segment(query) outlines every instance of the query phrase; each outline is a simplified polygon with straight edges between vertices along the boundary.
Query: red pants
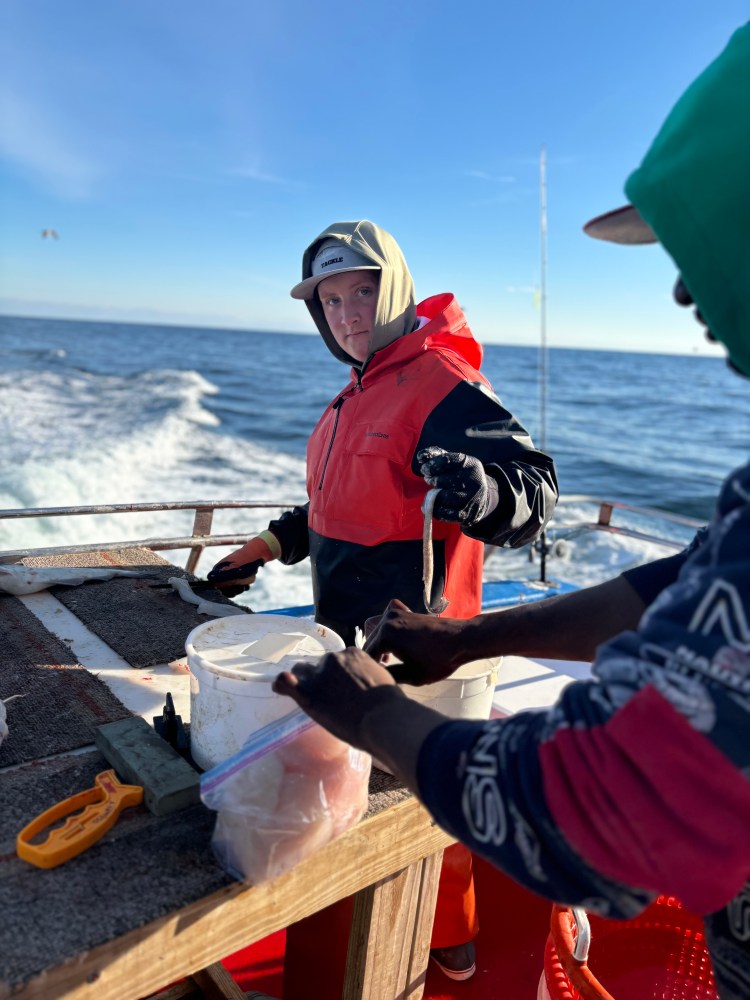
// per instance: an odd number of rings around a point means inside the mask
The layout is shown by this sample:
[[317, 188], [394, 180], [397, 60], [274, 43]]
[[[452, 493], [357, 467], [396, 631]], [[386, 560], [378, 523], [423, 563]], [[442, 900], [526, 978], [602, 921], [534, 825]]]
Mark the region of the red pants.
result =
[[[353, 909], [353, 897], [348, 897], [292, 925], [287, 929], [284, 968], [283, 1000], [309, 1000], [313, 983], [316, 1000], [341, 1000], [350, 926]], [[455, 844], [444, 851], [432, 937], [430, 947], [445, 947], [466, 943], [477, 935], [479, 927], [476, 911], [471, 852], [463, 845]]]
[[457, 843], [444, 850], [431, 943], [431, 948], [442, 948], [465, 943], [475, 938], [479, 930], [472, 870], [472, 856], [470, 850], [461, 844]]

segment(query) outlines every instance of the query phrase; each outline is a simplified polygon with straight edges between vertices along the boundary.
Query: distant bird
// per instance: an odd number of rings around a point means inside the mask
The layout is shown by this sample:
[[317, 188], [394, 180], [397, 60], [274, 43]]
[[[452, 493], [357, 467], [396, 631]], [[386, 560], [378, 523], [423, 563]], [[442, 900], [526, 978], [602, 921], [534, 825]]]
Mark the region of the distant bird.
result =
[[41, 231], [41, 235], [42, 239], [51, 238], [58, 240], [59, 236], [55, 229], [50, 228], [46, 228]]

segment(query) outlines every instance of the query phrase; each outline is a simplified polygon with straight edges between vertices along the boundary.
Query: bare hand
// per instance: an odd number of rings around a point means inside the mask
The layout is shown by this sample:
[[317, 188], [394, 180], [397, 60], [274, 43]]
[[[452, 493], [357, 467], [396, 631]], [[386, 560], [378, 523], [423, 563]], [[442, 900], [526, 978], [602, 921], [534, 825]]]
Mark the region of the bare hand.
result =
[[433, 683], [449, 676], [462, 664], [473, 659], [463, 648], [461, 634], [467, 623], [457, 619], [438, 618], [412, 612], [400, 600], [392, 600], [381, 617], [368, 619], [365, 624], [366, 640], [363, 650], [379, 661], [391, 652], [402, 662], [389, 665], [390, 674], [398, 682], [418, 686]]
[[348, 647], [343, 651], [325, 654], [316, 664], [305, 661], [297, 663], [291, 671], [284, 671], [275, 678], [272, 687], [276, 693], [289, 696], [313, 719], [339, 738], [356, 747], [369, 750], [363, 741], [362, 723], [366, 714], [385, 700], [404, 697], [390, 673], [364, 652], [354, 647]]

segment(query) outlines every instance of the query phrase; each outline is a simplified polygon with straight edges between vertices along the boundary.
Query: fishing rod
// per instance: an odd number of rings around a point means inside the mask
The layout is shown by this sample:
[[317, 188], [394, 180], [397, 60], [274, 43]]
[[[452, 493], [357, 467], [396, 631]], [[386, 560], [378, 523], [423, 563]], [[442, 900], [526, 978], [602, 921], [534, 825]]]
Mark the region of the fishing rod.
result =
[[[547, 397], [548, 368], [547, 361], [547, 290], [546, 283], [547, 261], [547, 202], [546, 179], [546, 147], [542, 146], [540, 154], [540, 282], [536, 297], [540, 310], [540, 338], [539, 373], [540, 399], [539, 426], [537, 440], [542, 451], [546, 451]], [[534, 550], [540, 553], [540, 582], [546, 582], [546, 560], [549, 549], [545, 528], [529, 550], [529, 560], [533, 561]], [[486, 438], [502, 435], [497, 426], [491, 422], [466, 429], [467, 436]]]
[[[546, 146], [543, 145], [540, 152], [539, 169], [540, 191], [540, 282], [539, 293], [540, 327], [539, 380], [540, 386], [539, 417], [539, 437], [540, 449], [546, 452], [547, 399], [548, 379], [547, 320], [547, 223]], [[540, 554], [540, 581], [546, 582], [546, 558], [548, 549], [546, 533], [544, 528], [536, 545]]]

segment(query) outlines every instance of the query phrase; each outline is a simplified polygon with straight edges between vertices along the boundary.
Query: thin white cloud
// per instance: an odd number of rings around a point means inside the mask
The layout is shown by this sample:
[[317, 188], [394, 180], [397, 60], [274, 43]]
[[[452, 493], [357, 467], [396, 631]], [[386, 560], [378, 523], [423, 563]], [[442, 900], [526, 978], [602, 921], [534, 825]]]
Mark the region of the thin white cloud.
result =
[[475, 169], [470, 169], [465, 171], [466, 176], [482, 180], [485, 180], [497, 183], [514, 183], [517, 178], [512, 175], [493, 175], [483, 170]]
[[247, 179], [258, 183], [265, 184], [295, 187], [301, 186], [300, 182], [262, 170], [257, 166], [246, 166], [244, 167], [234, 168], [228, 171], [231, 175]]
[[99, 164], [81, 154], [61, 132], [60, 127], [38, 107], [6, 90], [0, 96], [0, 155], [32, 174], [48, 190], [62, 197], [77, 200], [85, 200], [91, 196], [103, 172]]
[[471, 208], [484, 208], [501, 205], [517, 204], [531, 193], [538, 197], [538, 192], [531, 192], [527, 189], [512, 188], [501, 191], [496, 194], [489, 197], [467, 201], [467, 206]]
[[[574, 165], [580, 162], [580, 157], [566, 154], [556, 155], [550, 155], [549, 150], [547, 153], [547, 164], [552, 165], [566, 167]], [[538, 167], [540, 160], [539, 154], [538, 156], [518, 157], [513, 161], [520, 165]]]
[[[485, 170], [472, 168], [464, 171], [465, 176], [499, 184], [511, 184], [518, 181], [518, 176], [511, 174], [493, 174]], [[540, 159], [538, 154], [537, 156], [520, 156], [512, 157], [507, 161], [511, 167], [516, 166], [524, 168], [522, 172], [525, 176], [527, 167], [539, 167]], [[547, 152], [547, 165], [566, 167], [574, 165], [578, 162], [578, 157], [566, 154], [552, 155]]]

